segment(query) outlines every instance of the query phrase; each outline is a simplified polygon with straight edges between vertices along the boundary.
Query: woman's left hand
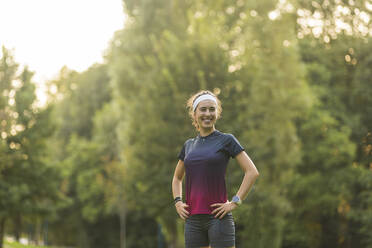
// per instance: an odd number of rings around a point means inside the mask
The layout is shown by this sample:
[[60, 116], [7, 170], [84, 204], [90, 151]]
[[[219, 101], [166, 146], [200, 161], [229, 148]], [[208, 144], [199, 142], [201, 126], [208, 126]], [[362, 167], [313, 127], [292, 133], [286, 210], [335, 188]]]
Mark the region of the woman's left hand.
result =
[[222, 203], [216, 203], [211, 205], [211, 207], [215, 207], [217, 208], [212, 211], [212, 214], [215, 214], [215, 218], [217, 218], [221, 219], [228, 213], [235, 209], [237, 206], [235, 203], [227, 201], [228, 202]]

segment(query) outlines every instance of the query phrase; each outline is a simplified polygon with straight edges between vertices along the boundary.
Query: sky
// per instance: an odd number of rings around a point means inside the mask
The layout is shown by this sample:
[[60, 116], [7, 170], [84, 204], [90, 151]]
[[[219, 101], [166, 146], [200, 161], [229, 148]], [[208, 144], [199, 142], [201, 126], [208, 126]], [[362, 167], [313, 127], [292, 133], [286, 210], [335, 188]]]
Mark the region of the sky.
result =
[[38, 97], [42, 97], [40, 91], [44, 82], [54, 78], [65, 64], [70, 70], [83, 71], [94, 63], [103, 61], [103, 53], [107, 47], [115, 31], [124, 28], [125, 17], [121, 0], [4, 0], [0, 0], [0, 46], [4, 46], [8, 49], [12, 49], [16, 62], [22, 66], [26, 65], [35, 72], [34, 81], [38, 83], [39, 90]]

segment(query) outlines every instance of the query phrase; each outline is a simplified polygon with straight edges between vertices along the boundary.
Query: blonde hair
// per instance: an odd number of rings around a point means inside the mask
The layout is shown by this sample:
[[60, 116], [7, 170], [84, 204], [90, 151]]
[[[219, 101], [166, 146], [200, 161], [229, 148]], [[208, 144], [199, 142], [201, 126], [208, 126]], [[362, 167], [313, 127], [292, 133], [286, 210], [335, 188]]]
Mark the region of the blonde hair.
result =
[[198, 98], [200, 96], [207, 94], [208, 94], [216, 98], [217, 104], [217, 119], [219, 119], [221, 117], [222, 111], [221, 101], [219, 100], [215, 94], [210, 91], [206, 90], [202, 90], [198, 92], [190, 97], [187, 101], [187, 106], [189, 115], [192, 121], [193, 126], [197, 129], [195, 130], [199, 130], [199, 127], [196, 120], [194, 116], [195, 112], [193, 109], [193, 104], [197, 97]]

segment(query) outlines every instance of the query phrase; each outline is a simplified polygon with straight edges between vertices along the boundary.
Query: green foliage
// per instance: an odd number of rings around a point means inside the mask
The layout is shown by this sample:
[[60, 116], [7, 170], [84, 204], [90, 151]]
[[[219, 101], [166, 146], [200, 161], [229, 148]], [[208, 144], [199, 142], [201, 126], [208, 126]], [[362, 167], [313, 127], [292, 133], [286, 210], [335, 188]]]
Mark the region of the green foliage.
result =
[[98, 147], [96, 144], [85, 141], [82, 139], [72, 135], [70, 142], [67, 147], [67, 154], [66, 159], [62, 162], [64, 170], [64, 175], [67, 180], [68, 177], [68, 187], [71, 194], [76, 194], [77, 198], [76, 204], [81, 207], [82, 218], [88, 221], [94, 221], [97, 217], [98, 214], [102, 213], [103, 201], [103, 169], [100, 165], [102, 164], [100, 160], [100, 152]]
[[[364, 106], [359, 99], [363, 99], [360, 94], [359, 87], [367, 82], [360, 79], [357, 73], [364, 66], [363, 51], [370, 45], [353, 37], [341, 37], [329, 45], [320, 44], [311, 39], [301, 41], [301, 52], [308, 71], [308, 81], [313, 89], [317, 94], [319, 102], [309, 115], [298, 122], [299, 132], [303, 145], [302, 150], [307, 151], [303, 155], [303, 162], [297, 167], [296, 174], [290, 183], [290, 195], [291, 201], [296, 210], [289, 216], [291, 220], [287, 228], [289, 234], [285, 239], [285, 247], [329, 247], [334, 246], [359, 247], [369, 243], [370, 237], [365, 231], [366, 223], [371, 220], [368, 214], [370, 209], [365, 202], [369, 202], [369, 196], [360, 198], [360, 193], [368, 190], [371, 173], [366, 162], [371, 158], [368, 153], [361, 152], [368, 142], [368, 133], [371, 128], [370, 124], [360, 121], [368, 116], [364, 110], [360, 111]], [[297, 222], [300, 217], [303, 222]], [[357, 179], [362, 176], [365, 180]], [[366, 214], [361, 218], [362, 213]]]
[[[288, 226], [292, 233], [287, 236], [286, 243], [294, 245], [296, 244], [305, 247], [323, 247], [337, 245], [337, 235], [343, 236], [342, 224], [342, 218], [345, 213], [340, 211], [340, 207], [345, 201], [348, 195], [348, 185], [344, 175], [350, 174], [350, 166], [354, 156], [355, 146], [349, 139], [351, 131], [348, 127], [340, 125], [338, 121], [331, 117], [327, 111], [316, 108], [298, 123], [299, 129], [299, 134], [303, 143], [303, 150], [302, 163], [297, 168], [295, 176], [290, 179], [289, 184], [289, 196], [294, 210], [289, 217], [293, 219]], [[328, 229], [333, 229], [335, 232], [324, 233]], [[302, 222], [297, 222], [300, 217]]]
[[[52, 235], [57, 243], [74, 245], [78, 244], [82, 247], [91, 247], [114, 246], [119, 242], [118, 232], [103, 235], [97, 232], [105, 225], [110, 225], [105, 229], [118, 228], [115, 212], [112, 211], [112, 200], [111, 191], [115, 187], [111, 185], [116, 183], [119, 179], [114, 180], [114, 176], [121, 177], [120, 164], [114, 162], [115, 158], [115, 153], [110, 146], [115, 144], [104, 143], [109, 136], [115, 139], [115, 135], [104, 133], [111, 132], [113, 127], [110, 123], [110, 119], [115, 122], [114, 116], [105, 116], [97, 114], [97, 127], [94, 127], [95, 114], [111, 99], [106, 69], [104, 65], [96, 65], [81, 73], [77, 73], [64, 68], [58, 79], [50, 82], [50, 88], [56, 87], [59, 91], [53, 93], [55, 106], [53, 114], [58, 125], [55, 137], [51, 141], [55, 149], [55, 162], [62, 172], [63, 180], [61, 186], [67, 200], [60, 208], [57, 217], [51, 224], [54, 228], [66, 230], [72, 238], [67, 240], [57, 234]], [[70, 218], [64, 218], [66, 214]], [[114, 143], [114, 139], [109, 141]]]
[[[185, 101], [193, 93], [201, 89], [209, 89], [215, 92], [223, 102], [223, 118], [216, 123], [219, 130], [233, 133], [244, 146], [258, 168], [260, 177], [248, 199], [234, 214], [237, 226], [237, 247], [371, 247], [371, 194], [372, 134], [371, 41], [364, 32], [371, 22], [363, 17], [371, 13], [366, 1], [229, 1], [123, 0], [128, 19], [125, 28], [117, 32], [107, 54], [107, 64], [95, 65], [81, 73], [62, 68], [58, 78], [50, 82], [50, 98], [48, 108], [36, 109], [32, 73], [25, 67], [17, 74], [18, 66], [10, 52], [3, 47], [0, 71], [0, 217], [11, 217], [15, 230], [20, 216], [29, 220], [48, 217], [50, 221], [50, 239], [57, 244], [83, 247], [118, 247], [120, 241], [126, 240], [127, 247], [151, 247], [156, 245], [158, 224], [162, 226], [169, 247], [183, 247], [183, 223], [176, 216], [171, 197], [171, 180], [177, 160], [177, 155], [186, 139], [196, 135], [185, 109]], [[242, 173], [235, 161], [231, 161], [227, 174], [229, 196], [235, 194], [242, 179]], [[321, 31], [303, 20], [309, 16], [325, 24]], [[347, 24], [342, 28], [336, 26], [340, 19]]]
[[3, 117], [1, 121], [0, 154], [1, 159], [0, 164], [0, 217], [3, 221], [4, 218], [14, 222], [16, 227], [15, 236], [18, 237], [21, 231], [22, 218], [45, 218], [52, 215], [55, 210], [53, 206], [61, 197], [58, 186], [59, 172], [57, 168], [50, 165], [49, 160], [50, 151], [47, 145], [47, 138], [51, 136], [53, 132], [53, 125], [50, 118], [51, 108], [39, 109], [35, 107], [35, 87], [32, 81], [32, 77], [33, 73], [29, 71], [27, 67], [23, 68], [21, 73], [18, 75], [16, 70], [17, 66], [10, 52], [3, 47], [3, 54], [1, 60], [0, 72], [1, 88], [0, 92], [2, 105], [0, 111], [0, 115]]
[[93, 123], [93, 118], [96, 110], [100, 109], [104, 103], [110, 100], [110, 89], [108, 84], [109, 79], [104, 65], [94, 65], [85, 72], [80, 74], [65, 68], [61, 70], [60, 77], [59, 79], [49, 83], [51, 88], [53, 87], [61, 90], [56, 92], [54, 95], [56, 102], [62, 97], [62, 102], [57, 105], [57, 109], [55, 114], [59, 114], [55, 118], [59, 121], [58, 136], [66, 145], [70, 136], [75, 133], [84, 138], [90, 139], [92, 135]]
[[[217, 125], [221, 130], [234, 133], [245, 146], [248, 152], [257, 163], [261, 176], [248, 205], [236, 211], [238, 225], [248, 232], [239, 233], [242, 247], [249, 244], [258, 247], [300, 246], [307, 247], [323, 247], [351, 241], [346, 212], [341, 210], [351, 202], [349, 186], [353, 180], [346, 176], [351, 173], [353, 161], [359, 161], [359, 153], [368, 150], [370, 139], [364, 130], [370, 130], [368, 124], [360, 126], [360, 119], [368, 119], [369, 86], [365, 85], [360, 75], [369, 75], [366, 71], [358, 75], [364, 66], [355, 66], [359, 47], [364, 51], [368, 45], [362, 45], [362, 40], [338, 35], [339, 39], [327, 44], [310, 37], [298, 41], [296, 30], [299, 17], [292, 14], [297, 11], [273, 1], [247, 2], [213, 1], [194, 1], [171, 3], [167, 1], [123, 1], [131, 18], [126, 28], [118, 33], [114, 40], [109, 57], [109, 65], [116, 95], [115, 100], [121, 107], [121, 121], [119, 135], [119, 143], [121, 158], [125, 163], [134, 186], [133, 192], [139, 192], [145, 196], [139, 205], [173, 229], [172, 218], [161, 203], [166, 201], [168, 185], [163, 182], [162, 178], [171, 178], [173, 158], [168, 154], [177, 154], [183, 141], [193, 135], [185, 112], [179, 108], [190, 94], [202, 88], [212, 89], [220, 93], [224, 110], [223, 117]], [[339, 4], [331, 2], [324, 10], [323, 20], [332, 22], [321, 37], [329, 36], [335, 29], [333, 15]], [[234, 162], [229, 170], [229, 181], [233, 194], [242, 178]], [[312, 5], [299, 1], [288, 3], [304, 12], [314, 13], [319, 9], [316, 1]], [[349, 3], [348, 10], [357, 9], [360, 4]], [[306, 26], [300, 26], [300, 36], [306, 33]], [[271, 18], [272, 10], [279, 11], [279, 16]], [[152, 200], [152, 195], [158, 195], [159, 203]], [[168, 231], [168, 241], [173, 242], [170, 237], [172, 232]], [[364, 55], [363, 60], [368, 65], [368, 58]], [[356, 106], [356, 102], [363, 102], [363, 106]], [[304, 223], [298, 221], [305, 216]], [[362, 161], [369, 161], [369, 155]], [[156, 22], [152, 17], [157, 14]], [[357, 145], [362, 140], [363, 146]]]
[[128, 226], [127, 233], [127, 238], [126, 243], [127, 247], [146, 247], [153, 248], [158, 247], [157, 242], [158, 237], [157, 236], [158, 232], [157, 227], [158, 229], [158, 224], [155, 219], [148, 216], [143, 215], [140, 211], [134, 211], [128, 213], [127, 226]]
[[[372, 10], [370, 6], [370, 2], [366, 0], [354, 1], [327, 1], [317, 0], [313, 1], [300, 0], [296, 1], [293, 1], [297, 9], [298, 26], [300, 36], [302, 37], [306, 35], [310, 37], [320, 38], [318, 41], [328, 43], [333, 40], [337, 39], [345, 34], [351, 36], [360, 38], [369, 36], [370, 35], [369, 31], [372, 24], [370, 17]], [[305, 21], [310, 18], [314, 20], [316, 24]], [[322, 24], [318, 25], [320, 21]]]
[[[255, 160], [261, 161], [259, 169], [265, 175], [259, 186], [265, 202], [264, 213], [275, 202], [277, 210], [273, 211], [275, 217], [275, 224], [266, 218], [273, 217], [262, 214], [259, 221], [266, 232], [258, 230], [256, 236], [253, 227], [249, 235], [241, 235], [247, 244], [263, 247], [269, 246], [280, 247], [285, 214], [290, 210], [289, 202], [285, 199], [284, 189], [279, 186], [284, 184], [293, 167], [300, 161], [298, 140], [294, 120], [304, 112], [311, 104], [312, 96], [304, 81], [304, 72], [299, 61], [294, 33], [286, 30], [286, 25], [294, 26], [293, 19], [289, 16], [274, 22], [267, 17], [268, 12], [275, 8], [275, 1], [265, 1], [259, 4], [251, 2], [246, 3], [218, 2], [188, 2], [186, 12], [177, 16], [177, 20], [165, 22], [160, 15], [156, 22], [148, 23], [157, 27], [152, 29], [143, 25], [144, 20], [141, 13], [167, 11], [158, 4], [155, 9], [149, 9], [153, 1], [148, 1], [142, 5], [127, 1], [127, 6], [130, 10], [132, 20], [124, 30], [116, 35], [109, 58], [116, 100], [121, 104], [122, 127], [119, 132], [121, 156], [127, 167], [134, 174], [128, 179], [133, 181], [135, 195], [139, 193], [143, 196], [137, 204], [152, 215], [158, 216], [167, 229], [168, 243], [178, 243], [174, 239], [177, 234], [174, 211], [169, 188], [177, 155], [184, 141], [189, 137], [194, 135], [184, 107], [188, 95], [206, 87], [220, 93], [224, 107], [223, 119], [218, 124], [222, 131], [231, 131], [247, 145], [249, 153], [254, 155]], [[240, 219], [246, 219], [245, 226], [252, 222], [255, 214], [251, 212]], [[253, 7], [258, 9], [258, 16], [252, 17], [251, 12]], [[180, 6], [176, 4], [170, 7], [177, 14]], [[241, 173], [237, 176], [231, 181], [241, 181]], [[263, 196], [268, 194], [272, 195], [271, 199]], [[173, 14], [166, 17], [173, 20]], [[158, 201], [152, 200], [155, 194]]]

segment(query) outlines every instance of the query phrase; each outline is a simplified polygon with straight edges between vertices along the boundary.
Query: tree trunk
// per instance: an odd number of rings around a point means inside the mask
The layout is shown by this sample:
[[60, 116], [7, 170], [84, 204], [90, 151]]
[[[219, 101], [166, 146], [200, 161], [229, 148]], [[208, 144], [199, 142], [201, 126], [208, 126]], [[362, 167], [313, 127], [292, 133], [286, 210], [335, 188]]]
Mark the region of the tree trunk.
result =
[[182, 241], [183, 241], [182, 237], [180, 237], [179, 227], [177, 221], [178, 220], [169, 220], [168, 218], [168, 222], [163, 221], [163, 226], [166, 230], [166, 235], [167, 247], [172, 248], [179, 248], [184, 247]]
[[34, 241], [36, 245], [40, 245], [41, 236], [42, 226], [41, 228], [41, 223], [40, 219], [37, 218], [35, 222], [35, 239]]
[[48, 222], [46, 219], [43, 223], [43, 229], [42, 227], [43, 233], [43, 245], [46, 246], [48, 245]]
[[168, 243], [169, 247], [174, 248], [179, 248], [180, 246], [179, 242], [178, 241], [177, 232], [176, 230], [172, 230], [171, 234], [172, 234], [171, 238]]
[[5, 232], [4, 228], [5, 230], [5, 223], [6, 219], [5, 217], [1, 217], [0, 220], [0, 248], [4, 247], [3, 246], [4, 232]]
[[90, 242], [88, 233], [87, 228], [88, 230], [87, 225], [85, 225], [84, 221], [82, 221], [80, 230], [79, 241], [79, 247], [86, 248], [90, 248]]
[[321, 246], [322, 248], [333, 247], [338, 247], [338, 243], [339, 237], [338, 238], [339, 227], [339, 223], [335, 217], [323, 217], [322, 220], [322, 233]]
[[15, 222], [15, 228], [14, 233], [15, 239], [18, 243], [20, 241], [22, 229], [22, 222], [21, 215], [19, 214], [17, 214], [14, 220]]
[[126, 248], [126, 214], [127, 214], [125, 201], [124, 201], [121, 208], [119, 209], [120, 227], [120, 248]]

